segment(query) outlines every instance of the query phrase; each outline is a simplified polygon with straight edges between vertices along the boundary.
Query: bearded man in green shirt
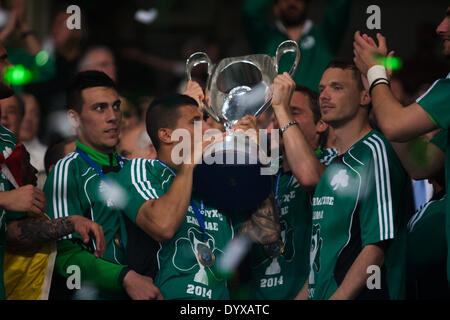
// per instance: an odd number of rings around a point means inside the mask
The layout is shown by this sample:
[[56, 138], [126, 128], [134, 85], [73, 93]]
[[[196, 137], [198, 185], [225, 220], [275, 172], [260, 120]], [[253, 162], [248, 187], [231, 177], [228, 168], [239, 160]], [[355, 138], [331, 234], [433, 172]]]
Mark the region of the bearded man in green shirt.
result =
[[[308, 0], [246, 0], [243, 5], [243, 15], [242, 19], [248, 40], [254, 53], [260, 53], [274, 55], [279, 44], [289, 39], [297, 42], [302, 53], [300, 65], [294, 77], [294, 82], [307, 86], [312, 90], [316, 91], [322, 74], [327, 64], [336, 54], [344, 36], [349, 19], [351, 0], [326, 0], [326, 11], [320, 25], [307, 18], [312, 1]], [[267, 9], [272, 6], [276, 22], [272, 27], [266, 19]], [[287, 58], [281, 58], [280, 71], [287, 71], [291, 65]]]

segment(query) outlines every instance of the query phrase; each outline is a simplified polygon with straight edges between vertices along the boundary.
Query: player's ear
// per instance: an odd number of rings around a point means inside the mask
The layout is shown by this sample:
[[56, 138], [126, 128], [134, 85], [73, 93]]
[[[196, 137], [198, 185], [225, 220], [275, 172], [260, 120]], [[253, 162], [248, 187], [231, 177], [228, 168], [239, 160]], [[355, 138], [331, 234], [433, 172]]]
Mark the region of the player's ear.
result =
[[158, 139], [166, 144], [170, 144], [173, 142], [172, 139], [173, 130], [168, 128], [160, 128], [158, 131]]
[[68, 120], [70, 124], [73, 128], [78, 129], [80, 126], [80, 118], [78, 112], [72, 109], [69, 109], [67, 112], [67, 114]]
[[321, 119], [316, 123], [316, 131], [317, 133], [321, 133], [325, 132], [328, 128], [328, 124], [326, 123]]
[[362, 90], [360, 96], [360, 105], [364, 106], [368, 106], [371, 102], [371, 98], [368, 90]]

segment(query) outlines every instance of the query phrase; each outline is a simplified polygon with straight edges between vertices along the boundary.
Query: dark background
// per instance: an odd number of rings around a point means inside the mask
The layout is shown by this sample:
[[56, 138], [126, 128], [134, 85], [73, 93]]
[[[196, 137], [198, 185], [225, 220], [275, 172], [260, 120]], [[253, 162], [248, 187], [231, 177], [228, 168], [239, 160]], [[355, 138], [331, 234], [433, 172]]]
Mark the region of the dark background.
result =
[[[220, 58], [243, 55], [251, 52], [242, 28], [241, 11], [243, 0], [129, 0], [125, 1], [86, 0], [82, 1], [71, 1], [67, 4], [76, 4], [80, 6], [83, 20], [82, 27], [87, 34], [85, 45], [102, 44], [112, 47], [118, 61], [119, 84], [124, 90], [144, 91], [148, 94], [156, 95], [175, 90], [180, 78], [166, 72], [132, 62], [123, 54], [122, 49], [129, 46], [138, 47], [149, 53], [171, 60], [185, 61], [189, 54], [206, 46], [207, 41], [216, 44], [221, 48]], [[423, 0], [357, 1], [352, 2], [351, 16], [345, 37], [340, 50], [339, 56], [353, 56], [352, 49], [353, 31], [358, 30], [374, 34], [366, 29], [366, 21], [369, 16], [365, 11], [369, 5], [375, 4], [381, 7], [381, 33], [387, 36], [389, 48], [396, 51], [396, 55], [407, 61], [413, 59], [412, 65], [416, 64], [419, 49], [433, 52], [435, 56], [418, 65], [423, 72], [424, 81], [445, 75], [449, 68], [427, 68], [428, 60], [430, 65], [441, 59], [440, 51], [440, 41], [435, 32], [436, 27], [443, 18], [449, 0]], [[55, 10], [64, 6], [63, 1], [42, 0], [30, 1], [30, 20], [41, 38], [47, 36]], [[145, 25], [134, 20], [135, 10], [157, 8], [159, 15], [151, 25]], [[313, 0], [310, 16], [315, 23], [320, 23], [326, 4], [326, 0]], [[266, 17], [271, 18], [272, 14], [269, 10]], [[410, 74], [403, 78], [416, 77]]]

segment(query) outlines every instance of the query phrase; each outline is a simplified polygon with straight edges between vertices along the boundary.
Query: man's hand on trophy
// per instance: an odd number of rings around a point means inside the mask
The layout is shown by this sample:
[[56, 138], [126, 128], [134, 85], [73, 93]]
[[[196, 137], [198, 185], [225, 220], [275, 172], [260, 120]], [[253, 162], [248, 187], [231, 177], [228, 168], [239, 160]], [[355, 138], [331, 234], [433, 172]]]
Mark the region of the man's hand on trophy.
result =
[[226, 134], [218, 131], [215, 133], [209, 134], [199, 138], [193, 139], [191, 151], [184, 155], [183, 164], [187, 166], [194, 167], [202, 162], [202, 158], [205, 151], [209, 146], [217, 142], [223, 141], [224, 135]]
[[183, 94], [187, 95], [193, 98], [198, 104], [198, 105], [203, 113], [204, 102], [205, 96], [202, 88], [201, 87], [197, 82], [193, 81], [188, 81], [186, 88]]
[[259, 136], [258, 131], [257, 120], [255, 116], [247, 115], [240, 120], [232, 127], [232, 130], [236, 131], [241, 130], [248, 136], [257, 144], [259, 144]]
[[295, 89], [295, 83], [287, 72], [285, 72], [277, 76], [274, 80], [272, 87], [272, 106], [274, 109], [281, 108], [289, 108], [292, 95]]

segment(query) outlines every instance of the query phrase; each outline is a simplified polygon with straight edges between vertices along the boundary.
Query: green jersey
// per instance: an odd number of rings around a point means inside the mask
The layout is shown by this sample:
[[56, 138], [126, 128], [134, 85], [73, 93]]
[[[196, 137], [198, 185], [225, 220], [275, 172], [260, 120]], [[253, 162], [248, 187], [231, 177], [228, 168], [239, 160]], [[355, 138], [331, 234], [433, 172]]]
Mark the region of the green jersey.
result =
[[443, 151], [446, 152], [447, 143], [448, 135], [448, 129], [442, 129], [429, 141], [434, 144], [438, 147]]
[[[256, 245], [251, 253], [252, 269], [252, 299], [272, 299], [276, 300], [293, 299], [303, 286], [309, 273], [309, 248], [311, 236], [311, 194], [302, 189], [300, 185], [291, 172], [284, 172], [282, 166], [283, 159], [280, 157], [280, 168], [275, 178], [274, 189], [274, 194], [277, 201], [280, 216], [281, 238], [283, 245], [279, 256], [273, 257], [266, 251], [264, 246]], [[328, 165], [337, 154], [336, 148], [316, 151], [321, 162]]]
[[[317, 91], [319, 82], [322, 74], [330, 60], [336, 55], [344, 35], [348, 22], [351, 1], [347, 0], [328, 0], [326, 6], [326, 10], [323, 21], [320, 25], [316, 25], [309, 19], [305, 21], [298, 45], [301, 51], [301, 59], [296, 73], [293, 78], [296, 83], [305, 85], [311, 89]], [[276, 1], [272, 0], [245, 0], [243, 7], [243, 21], [248, 40], [254, 52], [253, 53], [275, 56], [277, 47], [284, 41], [289, 40], [285, 29], [281, 22], [277, 21], [276, 25], [272, 26], [266, 22], [266, 10]], [[280, 73], [289, 70], [293, 60], [282, 58], [280, 62]]]
[[[437, 80], [428, 90], [428, 91], [416, 100], [416, 101], [421, 107], [425, 109], [433, 121], [440, 127], [447, 130], [443, 132], [447, 134], [446, 149], [447, 151], [450, 139], [448, 137], [448, 129], [450, 126], [450, 73], [445, 78]], [[446, 222], [447, 254], [447, 279], [450, 284], [450, 206], [448, 198], [447, 196], [446, 211]], [[445, 168], [446, 174], [446, 190], [449, 190], [450, 186], [450, 157], [447, 156]]]
[[408, 223], [408, 271], [412, 274], [420, 274], [429, 267], [440, 263], [445, 262], [447, 252], [445, 236], [445, 207], [446, 199], [445, 195], [442, 199], [430, 201], [420, 207]]
[[[47, 201], [47, 215], [53, 219], [76, 215], [81, 215], [91, 219], [102, 226], [106, 243], [106, 248], [103, 258], [94, 263], [93, 255], [81, 257], [79, 255], [81, 240], [79, 235], [75, 233], [65, 236], [57, 242], [58, 253], [55, 263], [55, 269], [64, 276], [68, 277], [67, 268], [72, 265], [78, 265], [81, 270], [82, 281], [104, 281], [100, 284], [100, 297], [108, 298], [122, 297], [122, 291], [119, 275], [127, 264], [126, 249], [126, 229], [122, 212], [117, 208], [105, 181], [94, 168], [83, 158], [82, 153], [91, 159], [96, 166], [102, 170], [106, 178], [115, 172], [106, 172], [108, 167], [111, 170], [119, 170], [122, 159], [117, 158], [117, 154], [107, 155], [97, 152], [77, 141], [77, 147], [81, 152], [73, 152], [60, 160], [49, 174], [44, 187], [44, 191]], [[104, 280], [108, 278], [110, 288], [113, 292], [102, 292], [102, 286], [106, 284]], [[107, 273], [98, 265], [108, 265], [102, 261], [110, 262]]]
[[382, 245], [385, 249], [384, 265], [379, 272], [381, 286], [372, 290], [365, 286], [357, 298], [362, 299], [371, 298], [396, 299], [403, 298], [405, 293], [405, 282], [404, 275], [406, 244], [406, 215], [402, 211], [408, 195], [404, 194], [406, 189], [407, 179], [400, 162], [389, 143], [381, 133], [373, 130], [342, 155], [336, 157], [325, 171], [316, 188], [312, 201], [312, 226], [310, 252], [310, 273], [308, 281], [308, 299], [328, 299], [335, 292], [359, 254], [366, 245], [375, 244]]
[[[222, 212], [206, 205], [201, 201], [193, 196], [183, 222], [171, 239], [160, 243], [160, 249], [157, 254], [159, 270], [155, 279], [155, 284], [160, 290], [165, 299], [199, 299], [203, 300], [214, 299], [229, 299], [229, 292], [226, 281], [219, 276], [214, 264], [223, 252], [225, 247], [233, 238], [235, 231], [229, 215], [225, 216]], [[132, 159], [117, 175], [118, 180], [126, 190], [129, 198], [125, 210], [126, 215], [134, 222], [140, 208], [147, 200], [160, 198], [168, 191], [176, 174], [175, 170], [159, 160]], [[198, 222], [204, 219], [204, 224]]]
[[[1, 273], [0, 282], [0, 300], [5, 300], [5, 290], [3, 276], [3, 266], [5, 250], [6, 238], [6, 217], [7, 213], [3, 208], [0, 212], [0, 275]], [[17, 144], [17, 140], [13, 133], [2, 125], [0, 125], [0, 158], [2, 163], [10, 155]], [[6, 178], [3, 173], [0, 173], [0, 192], [7, 191], [12, 189], [10, 182]]]

